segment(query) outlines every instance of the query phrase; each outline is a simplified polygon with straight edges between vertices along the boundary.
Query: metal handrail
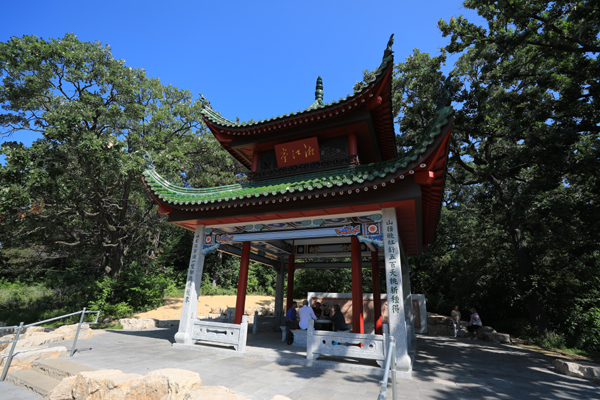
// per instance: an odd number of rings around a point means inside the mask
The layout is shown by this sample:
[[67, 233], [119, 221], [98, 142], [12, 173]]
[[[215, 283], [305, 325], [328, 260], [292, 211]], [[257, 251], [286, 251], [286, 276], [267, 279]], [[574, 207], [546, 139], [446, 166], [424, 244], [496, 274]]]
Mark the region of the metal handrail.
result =
[[[80, 311], [41, 321], [26, 325], [22, 322], [17, 326], [0, 327], [0, 330], [18, 328], [15, 336], [13, 340], [5, 341], [0, 342], [1, 343], [12, 343], [11, 349], [8, 356], [1, 376], [0, 377], [0, 382], [4, 381], [13, 358], [13, 353], [22, 330], [22, 329], [54, 321], [79, 314], [81, 315], [77, 330], [70, 353], [71, 358], [74, 354], [76, 345], [82, 324], [94, 325], [98, 324], [98, 322], [100, 311], [89, 311], [84, 307], [82, 311]], [[96, 313], [96, 318], [94, 322], [82, 322], [86, 313], [92, 314]]]
[[379, 395], [377, 400], [383, 400], [387, 398], [387, 387], [389, 376], [390, 366], [392, 373], [392, 390], [393, 400], [397, 400], [396, 387], [396, 348], [395, 341], [394, 337], [390, 335], [389, 338], [390, 343], [389, 344], [388, 353], [386, 359], [385, 370], [383, 379], [380, 382], [381, 387]]

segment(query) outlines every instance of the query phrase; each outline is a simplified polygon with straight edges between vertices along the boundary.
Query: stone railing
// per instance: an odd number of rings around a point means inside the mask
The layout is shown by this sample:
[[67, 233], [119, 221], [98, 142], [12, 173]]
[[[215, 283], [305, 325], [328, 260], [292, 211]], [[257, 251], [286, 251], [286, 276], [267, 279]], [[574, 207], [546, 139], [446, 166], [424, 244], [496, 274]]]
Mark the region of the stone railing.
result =
[[236, 324], [216, 322], [212, 322], [209, 320], [197, 320], [193, 322], [192, 340], [197, 341], [205, 341], [218, 343], [232, 345], [237, 352], [244, 352], [246, 347], [248, 324], [248, 317], [244, 315], [241, 324]]
[[382, 368], [385, 363], [385, 359], [388, 341], [388, 324], [383, 325], [384, 331], [383, 335], [323, 331], [314, 329], [314, 320], [310, 320], [307, 335], [307, 359], [312, 360], [316, 359], [321, 355], [328, 355], [350, 357], [375, 360]]
[[274, 330], [277, 322], [275, 316], [262, 316], [264, 317], [259, 316], [259, 312], [255, 311], [253, 320], [252, 325], [253, 325], [252, 334], [256, 334], [261, 331], [270, 331]]

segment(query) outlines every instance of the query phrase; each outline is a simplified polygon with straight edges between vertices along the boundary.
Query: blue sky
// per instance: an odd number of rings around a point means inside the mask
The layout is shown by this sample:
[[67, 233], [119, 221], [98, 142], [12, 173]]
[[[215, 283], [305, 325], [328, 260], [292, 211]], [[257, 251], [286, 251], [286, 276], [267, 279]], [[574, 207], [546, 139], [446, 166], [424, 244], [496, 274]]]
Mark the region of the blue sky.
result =
[[[362, 79], [362, 70], [376, 68], [379, 64], [390, 34], [395, 33], [395, 62], [403, 61], [416, 48], [433, 55], [450, 40], [442, 37], [437, 27], [437, 21], [462, 14], [472, 19], [481, 21], [474, 12], [463, 8], [460, 0], [437, 1], [212, 1], [30, 1], [4, 3], [2, 8], [3, 20], [0, 26], [0, 41], [4, 42], [13, 36], [36, 35], [45, 39], [61, 37], [72, 31], [81, 41], [98, 41], [111, 46], [114, 58], [125, 59], [127, 66], [146, 69], [147, 75], [160, 78], [162, 83], [190, 90], [196, 98], [201, 93], [227, 118], [262, 119], [306, 108], [313, 102], [316, 78], [322, 76], [324, 83], [324, 101], [329, 102], [351, 93], [355, 82]], [[20, 133], [10, 138], [30, 145], [35, 136], [27, 133]], [[455, 60], [450, 58], [448, 69]]]

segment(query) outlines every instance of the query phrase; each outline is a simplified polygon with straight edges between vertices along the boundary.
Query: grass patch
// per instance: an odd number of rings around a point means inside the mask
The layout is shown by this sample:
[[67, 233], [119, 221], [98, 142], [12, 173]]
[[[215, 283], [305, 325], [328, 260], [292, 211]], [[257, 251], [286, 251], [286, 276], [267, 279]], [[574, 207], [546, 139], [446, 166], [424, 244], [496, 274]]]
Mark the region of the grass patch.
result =
[[124, 328], [118, 320], [115, 321], [109, 322], [104, 324], [100, 323], [97, 325], [90, 325], [91, 330], [92, 329], [102, 329], [117, 330], [121, 330]]
[[514, 345], [538, 352], [550, 356], [567, 358], [572, 360], [587, 361], [600, 364], [600, 353], [572, 348], [567, 348], [566, 346], [554, 347], [547, 342], [531, 339], [522, 339], [511, 337]]

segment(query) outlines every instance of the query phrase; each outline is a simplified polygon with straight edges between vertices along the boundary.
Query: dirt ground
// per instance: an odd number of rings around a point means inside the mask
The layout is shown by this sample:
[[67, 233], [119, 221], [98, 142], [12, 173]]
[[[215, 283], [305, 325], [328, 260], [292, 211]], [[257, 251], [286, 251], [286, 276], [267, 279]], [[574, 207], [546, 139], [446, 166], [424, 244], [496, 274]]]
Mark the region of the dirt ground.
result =
[[[183, 300], [183, 298], [165, 298], [164, 305], [157, 309], [134, 315], [134, 318], [176, 319], [180, 319]], [[199, 316], [207, 316], [212, 308], [227, 307], [235, 307], [236, 299], [236, 295], [223, 295], [221, 296], [200, 296], [198, 302], [197, 312]], [[268, 307], [274, 300], [274, 296], [268, 296], [248, 295], [246, 298], [245, 307], [252, 307], [261, 306]]]

